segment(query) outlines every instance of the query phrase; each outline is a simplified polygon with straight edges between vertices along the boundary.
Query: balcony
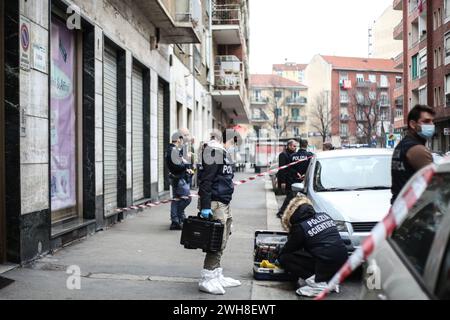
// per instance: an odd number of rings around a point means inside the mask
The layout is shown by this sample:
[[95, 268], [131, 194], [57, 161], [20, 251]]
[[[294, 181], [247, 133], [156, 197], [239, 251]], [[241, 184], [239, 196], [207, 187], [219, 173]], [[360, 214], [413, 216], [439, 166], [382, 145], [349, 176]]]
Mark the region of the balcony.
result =
[[252, 98], [251, 96], [251, 104], [254, 105], [265, 105], [269, 103], [269, 98], [267, 97], [257, 97], [253, 96]]
[[341, 114], [340, 116], [340, 120], [344, 122], [348, 121], [350, 120], [350, 116], [347, 114]]
[[253, 115], [251, 119], [251, 122], [260, 123], [265, 123], [270, 121], [269, 117], [263, 112], [261, 110], [261, 114], [259, 116]]
[[244, 78], [243, 65], [241, 61], [235, 56], [217, 56], [215, 66], [215, 80], [214, 89], [212, 95], [213, 99], [221, 104], [223, 109], [235, 122], [244, 124], [249, 122], [249, 116], [248, 105], [249, 105], [247, 89]]
[[340, 104], [349, 104], [350, 102], [349, 98], [347, 97], [340, 97]]
[[388, 89], [389, 87], [389, 82], [379, 82], [377, 85], [379, 89]]
[[366, 116], [362, 114], [357, 114], [356, 117], [356, 121], [361, 122], [367, 122], [368, 120]]
[[395, 69], [400, 69], [402, 70], [404, 66], [404, 56], [403, 52], [401, 53], [394, 58], [395, 65]]
[[394, 0], [393, 3], [393, 9], [396, 10], [403, 10], [403, 0]]
[[198, 25], [202, 18], [201, 0], [135, 0], [134, 2], [142, 12], [160, 31], [160, 42], [167, 44], [201, 43], [201, 39], [198, 30], [197, 31]]
[[374, 83], [369, 81], [360, 81], [362, 80], [358, 81], [357, 79], [356, 86], [358, 88], [366, 88], [373, 87], [374, 85]]
[[307, 117], [304, 117], [301, 116], [297, 117], [291, 117], [289, 120], [290, 123], [305, 123], [307, 121]]
[[391, 105], [390, 100], [388, 99], [381, 99], [379, 102], [379, 106], [382, 107], [390, 107]]
[[403, 40], [403, 18], [398, 25], [394, 28], [393, 34], [394, 40]]
[[306, 105], [307, 103], [307, 98], [305, 97], [287, 97], [286, 100], [286, 104], [289, 105]]
[[246, 22], [243, 18], [243, 13], [240, 1], [234, 1], [237, 3], [227, 4], [213, 4], [212, 21], [212, 31], [217, 44], [221, 45], [242, 44], [247, 37], [248, 27]]

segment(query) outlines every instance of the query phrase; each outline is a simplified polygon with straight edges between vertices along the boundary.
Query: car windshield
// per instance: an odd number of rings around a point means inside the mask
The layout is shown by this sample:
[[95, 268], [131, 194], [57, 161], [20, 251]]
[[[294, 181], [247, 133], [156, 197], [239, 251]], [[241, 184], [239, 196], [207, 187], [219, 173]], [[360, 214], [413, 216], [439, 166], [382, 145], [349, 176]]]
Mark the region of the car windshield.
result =
[[314, 191], [319, 192], [343, 191], [364, 190], [375, 190], [390, 189], [391, 185], [391, 156], [386, 155], [380, 156], [359, 156], [323, 159], [317, 161], [314, 174]]

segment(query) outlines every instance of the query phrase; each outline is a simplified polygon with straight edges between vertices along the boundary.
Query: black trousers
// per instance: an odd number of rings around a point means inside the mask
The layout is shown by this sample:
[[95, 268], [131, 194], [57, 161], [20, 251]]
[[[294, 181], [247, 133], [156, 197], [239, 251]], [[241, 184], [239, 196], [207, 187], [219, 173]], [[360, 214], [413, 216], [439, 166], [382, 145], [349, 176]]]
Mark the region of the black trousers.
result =
[[315, 273], [315, 260], [310, 254], [305, 251], [298, 251], [291, 253], [283, 254], [279, 257], [279, 261], [284, 270], [291, 274], [297, 278], [301, 278], [305, 280], [316, 274]]
[[279, 210], [277, 215], [282, 216], [287, 208], [289, 204], [292, 200], [297, 194], [297, 192], [293, 192], [290, 188], [288, 191], [287, 189], [287, 194], [282, 206]]
[[344, 263], [345, 263], [346, 259], [343, 261], [338, 263], [339, 259], [332, 263], [326, 263], [316, 260], [312, 255], [305, 251], [301, 250], [291, 253], [283, 254], [279, 257], [279, 261], [284, 269], [286, 271], [291, 274], [295, 277], [305, 280], [315, 275], [315, 282], [329, 282]]

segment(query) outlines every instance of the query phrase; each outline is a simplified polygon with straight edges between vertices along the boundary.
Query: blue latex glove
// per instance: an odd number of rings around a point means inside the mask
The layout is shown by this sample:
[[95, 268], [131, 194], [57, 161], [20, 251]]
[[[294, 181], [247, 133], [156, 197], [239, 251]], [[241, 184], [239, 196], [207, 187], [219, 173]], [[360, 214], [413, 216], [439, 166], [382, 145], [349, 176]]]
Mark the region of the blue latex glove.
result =
[[208, 219], [212, 216], [213, 216], [212, 210], [210, 209], [205, 209], [201, 210], [201, 215], [200, 213], [201, 218]]

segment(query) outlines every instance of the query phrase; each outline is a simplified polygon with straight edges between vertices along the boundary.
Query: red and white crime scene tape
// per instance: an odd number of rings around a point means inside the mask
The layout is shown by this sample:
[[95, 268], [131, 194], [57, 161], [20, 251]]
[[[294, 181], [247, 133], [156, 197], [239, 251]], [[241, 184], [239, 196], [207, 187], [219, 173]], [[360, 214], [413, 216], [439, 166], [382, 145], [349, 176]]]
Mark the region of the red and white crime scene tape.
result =
[[371, 233], [362, 243], [361, 247], [357, 249], [349, 259], [328, 284], [327, 288], [319, 295], [314, 300], [323, 300], [336, 286], [340, 284], [355, 270], [369, 257], [384, 240], [391, 236], [394, 230], [406, 219], [408, 212], [416, 203], [425, 191], [428, 185], [436, 172], [436, 166], [433, 164], [423, 169], [414, 176], [406, 188], [399, 196], [389, 211], [386, 217], [373, 229]]
[[[141, 209], [151, 208], [171, 203], [189, 199], [200, 197], [196, 194], [190, 194], [192, 195], [182, 197], [165, 200], [154, 202], [148, 202], [144, 204], [131, 206], [126, 208], [115, 209], [115, 212], [119, 213], [129, 211]], [[247, 179], [234, 182], [234, 185], [237, 186], [244, 184], [251, 181], [255, 181], [258, 178], [266, 176], [279, 171], [284, 170], [290, 167], [309, 160], [313, 157], [308, 157], [310, 158], [303, 159], [289, 164], [278, 168], [273, 169], [268, 171], [249, 178]]]

